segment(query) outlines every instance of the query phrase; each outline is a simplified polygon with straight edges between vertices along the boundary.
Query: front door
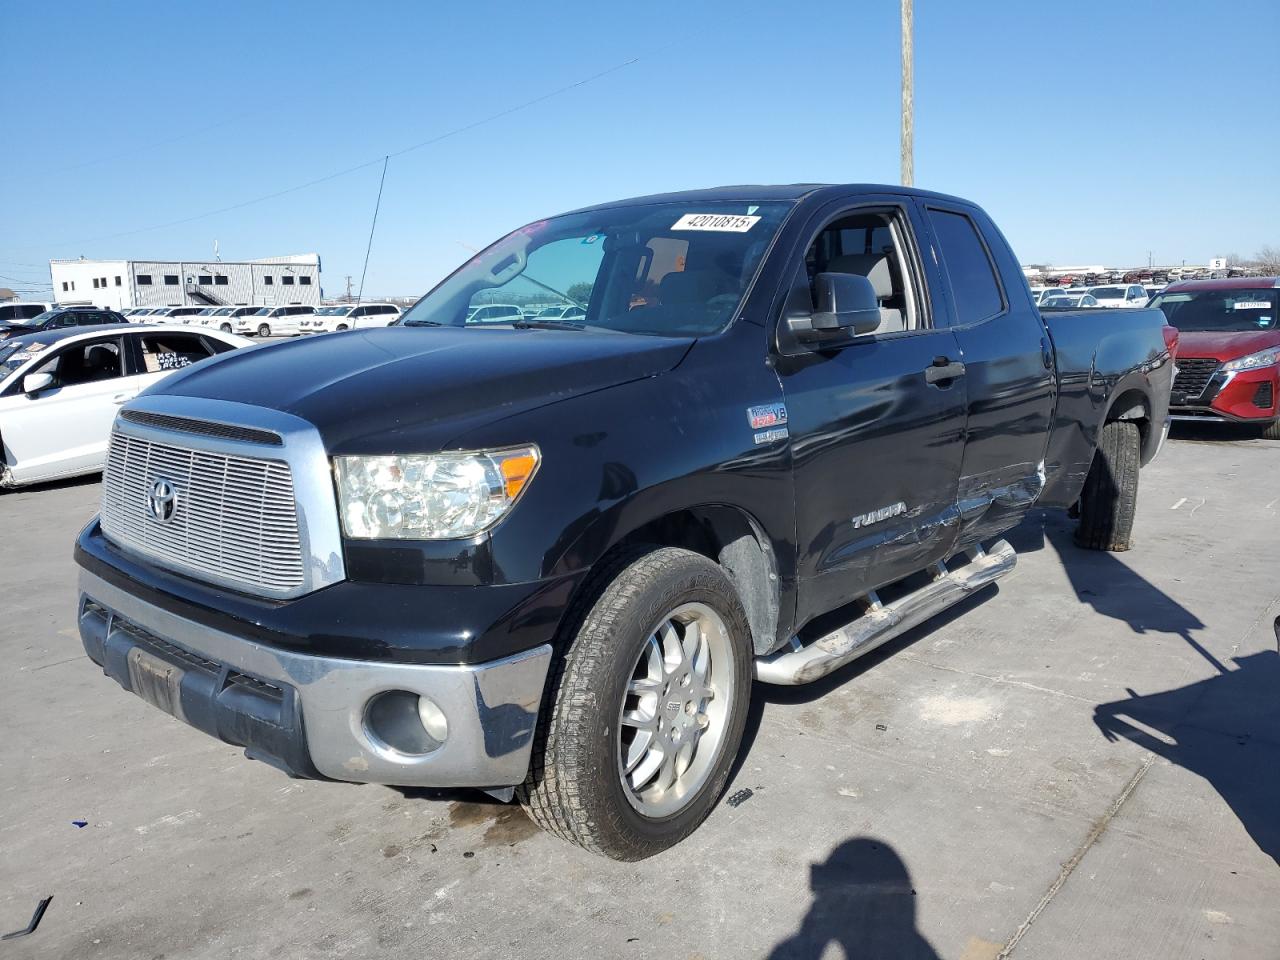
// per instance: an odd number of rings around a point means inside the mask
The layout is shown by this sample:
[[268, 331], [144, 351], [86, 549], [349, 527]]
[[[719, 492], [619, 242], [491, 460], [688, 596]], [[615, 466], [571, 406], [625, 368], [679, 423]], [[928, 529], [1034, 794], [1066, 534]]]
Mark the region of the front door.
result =
[[973, 207], [930, 202], [922, 205], [931, 237], [931, 258], [936, 254], [949, 294], [949, 311], [939, 314], [941, 322], [950, 322], [961, 350], [968, 390], [968, 432], [960, 478], [961, 548], [990, 539], [1016, 525], [1043, 488], [1045, 451], [1056, 400], [1053, 348], [1044, 324], [1023, 283], [1010, 290], [1000, 277], [1021, 277], [1021, 270], [1006, 242], [983, 212]]
[[923, 569], [950, 554], [957, 532], [957, 487], [964, 441], [966, 392], [964, 377], [938, 377], [943, 365], [959, 357], [953, 331], [935, 327], [913, 228], [913, 212], [898, 205], [834, 211], [814, 224], [816, 234], [796, 272], [786, 313], [812, 309], [811, 278], [822, 272], [859, 273], [871, 279], [881, 306], [881, 329], [820, 350], [787, 347], [784, 322], [779, 326], [779, 353], [776, 365], [784, 393], [792, 448], [798, 549], [797, 624], [844, 604], [869, 591]]
[[3, 421], [4, 453], [15, 479], [24, 483], [88, 472], [101, 468], [113, 420], [120, 405], [136, 395], [141, 386], [137, 377], [123, 375], [127, 372], [120, 338], [106, 338], [88, 342], [80, 341], [63, 349], [31, 372], [54, 373], [54, 385], [32, 398], [19, 392], [0, 398], [0, 417]]

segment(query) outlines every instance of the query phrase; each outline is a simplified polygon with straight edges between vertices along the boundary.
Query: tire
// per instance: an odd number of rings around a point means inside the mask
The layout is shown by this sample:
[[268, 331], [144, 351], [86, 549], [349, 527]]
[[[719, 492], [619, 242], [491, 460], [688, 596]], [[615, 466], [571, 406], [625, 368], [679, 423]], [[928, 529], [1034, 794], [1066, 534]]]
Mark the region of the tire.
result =
[[260, 323], [257, 329], [257, 335], [260, 337], [269, 337], [271, 334], [271, 330], [269, 325], [265, 323]]
[[346, 331], [348, 328], [348, 326], [344, 324], [340, 324], [336, 326], [336, 331]]
[[[554, 668], [540, 716], [529, 777], [517, 793], [529, 817], [553, 835], [611, 859], [634, 862], [660, 853], [690, 835], [708, 816], [724, 790], [741, 743], [752, 682], [752, 648], [746, 615], [730, 581], [716, 562], [681, 548], [648, 548], [619, 555], [609, 563], [566, 619], [568, 646]], [[655, 664], [652, 651], [669, 649], [661, 638], [683, 610], [694, 619], [684, 626], [680, 647], [692, 642], [711, 665], [700, 679], [691, 675], [697, 656], [673, 666], [669, 658], [656, 660], [658, 675], [670, 677], [670, 690], [660, 684], [653, 693], [634, 693], [634, 686], [656, 682], [637, 675]], [[636, 751], [644, 757], [629, 776], [640, 777], [656, 752], [664, 759], [644, 796], [623, 781], [625, 764]], [[683, 772], [673, 760], [671, 787], [658, 789], [659, 781], [667, 775], [666, 752], [642, 744], [678, 744], [671, 757], [690, 749]], [[694, 690], [715, 688], [700, 707], [680, 700]], [[651, 731], [635, 731], [636, 716], [651, 711]], [[691, 624], [701, 623], [700, 641], [690, 639]]]
[[1268, 425], [1262, 432], [1262, 438], [1272, 440], [1280, 440], [1280, 419]]
[[233, 331], [231, 325], [225, 323], [220, 325], [219, 330], [225, 333], [232, 333]]
[[1141, 451], [1141, 438], [1137, 425], [1126, 421], [1113, 421], [1104, 425], [1079, 502], [1079, 522], [1075, 538], [1078, 545], [1090, 549], [1121, 552], [1132, 547], [1132, 530], [1136, 509]]

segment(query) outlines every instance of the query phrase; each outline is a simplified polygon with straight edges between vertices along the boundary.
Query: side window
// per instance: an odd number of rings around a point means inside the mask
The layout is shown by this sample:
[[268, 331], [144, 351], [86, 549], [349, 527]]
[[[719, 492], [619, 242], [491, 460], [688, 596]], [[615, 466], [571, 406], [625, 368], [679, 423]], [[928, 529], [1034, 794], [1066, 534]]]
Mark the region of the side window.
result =
[[117, 378], [123, 375], [121, 360], [121, 343], [119, 339], [115, 339], [74, 345], [60, 352], [40, 366], [35, 372], [52, 373], [59, 388]]
[[169, 333], [144, 334], [138, 338], [142, 354], [145, 372], [150, 373], [160, 373], [182, 368], [211, 356], [213, 352], [203, 337], [195, 334]]
[[963, 214], [930, 207], [928, 214], [944, 269], [949, 279], [954, 301], [957, 322], [962, 325], [978, 322], [999, 314], [1004, 309], [1004, 301], [992, 261], [971, 218]]
[[814, 308], [814, 283], [819, 273], [842, 273], [866, 277], [872, 284], [880, 310], [881, 319], [877, 335], [919, 329], [914, 291], [907, 280], [905, 249], [900, 228], [901, 218], [893, 212], [854, 212], [840, 217], [829, 223], [816, 235], [799, 266], [794, 286], [786, 307], [786, 313], [810, 313]]

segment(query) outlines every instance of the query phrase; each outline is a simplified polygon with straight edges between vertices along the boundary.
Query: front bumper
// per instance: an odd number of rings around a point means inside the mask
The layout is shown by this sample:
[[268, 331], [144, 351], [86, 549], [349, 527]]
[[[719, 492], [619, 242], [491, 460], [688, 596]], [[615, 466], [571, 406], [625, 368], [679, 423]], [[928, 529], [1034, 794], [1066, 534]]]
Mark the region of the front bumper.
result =
[[[413, 786], [494, 788], [519, 784], [526, 777], [538, 711], [552, 653], [548, 644], [495, 661], [465, 666], [354, 660], [277, 649], [227, 631], [211, 628], [141, 599], [83, 568], [80, 574], [79, 629], [88, 656], [122, 686], [202, 730], [296, 776]], [[374, 695], [398, 689], [431, 698], [448, 719], [448, 737], [428, 753], [408, 754], [391, 748], [370, 730], [365, 708]]]
[[1280, 377], [1275, 366], [1252, 370], [1232, 372], [1216, 371], [1199, 396], [1175, 395], [1169, 412], [1175, 420], [1247, 423], [1269, 423], [1280, 418]]

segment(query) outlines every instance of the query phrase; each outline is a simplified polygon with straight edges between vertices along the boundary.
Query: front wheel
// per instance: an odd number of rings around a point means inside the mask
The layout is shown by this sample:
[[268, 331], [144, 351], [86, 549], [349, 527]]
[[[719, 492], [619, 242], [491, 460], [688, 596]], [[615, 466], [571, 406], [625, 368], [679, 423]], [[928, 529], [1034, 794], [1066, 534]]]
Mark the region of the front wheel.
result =
[[520, 790], [521, 802], [532, 819], [553, 834], [614, 860], [635, 861], [657, 854], [691, 834], [709, 814], [724, 789], [741, 742], [750, 694], [752, 650], [746, 615], [730, 581], [715, 562], [685, 549], [662, 548], [616, 560], [601, 578], [605, 586], [591, 601], [553, 680], [535, 748], [530, 776]]
[[345, 324], [339, 324], [335, 327], [337, 331], [346, 331], [349, 327]]
[[265, 323], [260, 323], [257, 329], [257, 333], [259, 337], [269, 337], [271, 334], [271, 330], [269, 325]]
[[1280, 420], [1275, 420], [1262, 431], [1262, 437], [1271, 440], [1280, 440]]
[[1132, 530], [1136, 509], [1141, 451], [1141, 435], [1136, 424], [1125, 421], [1113, 421], [1104, 425], [1100, 433], [1097, 447], [1079, 502], [1079, 523], [1075, 538], [1078, 545], [1091, 549], [1118, 552], [1129, 550], [1132, 544]]
[[231, 333], [233, 332], [231, 324], [222, 323], [219, 328], [221, 332], [227, 333]]

